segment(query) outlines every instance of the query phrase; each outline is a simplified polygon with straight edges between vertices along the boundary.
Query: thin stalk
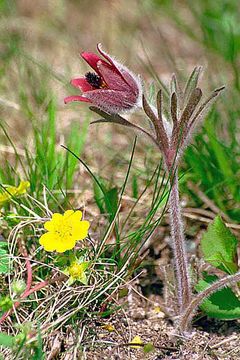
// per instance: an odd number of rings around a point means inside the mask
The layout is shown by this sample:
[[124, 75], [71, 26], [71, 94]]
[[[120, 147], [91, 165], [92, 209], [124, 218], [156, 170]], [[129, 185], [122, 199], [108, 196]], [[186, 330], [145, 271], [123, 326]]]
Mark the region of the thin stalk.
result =
[[174, 254], [177, 285], [178, 299], [179, 311], [180, 315], [188, 305], [191, 300], [191, 288], [188, 270], [187, 255], [185, 246], [185, 242], [182, 219], [180, 202], [179, 198], [178, 181], [178, 175], [176, 170], [173, 175], [172, 186], [170, 194], [170, 199], [169, 203], [170, 209], [171, 234], [172, 240], [172, 246]]
[[201, 303], [214, 293], [218, 291], [224, 287], [236, 284], [240, 281], [240, 272], [237, 273], [232, 275], [230, 275], [225, 277], [215, 282], [207, 288], [198, 294], [196, 296], [188, 305], [183, 314], [179, 323], [179, 328], [183, 334], [184, 333], [187, 332], [189, 328], [190, 323], [194, 315], [196, 310], [201, 304]]

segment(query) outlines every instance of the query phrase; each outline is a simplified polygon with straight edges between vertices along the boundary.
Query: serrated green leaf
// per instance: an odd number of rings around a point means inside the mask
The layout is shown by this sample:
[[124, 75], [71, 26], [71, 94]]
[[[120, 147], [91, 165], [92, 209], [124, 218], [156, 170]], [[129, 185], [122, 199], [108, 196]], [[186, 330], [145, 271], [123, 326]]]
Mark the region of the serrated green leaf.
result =
[[223, 222], [220, 216], [217, 216], [212, 224], [210, 224], [201, 241], [201, 247], [205, 260], [215, 267], [224, 271], [229, 274], [233, 274], [238, 271], [237, 260], [237, 240], [235, 237]]
[[221, 253], [217, 253], [211, 257], [205, 259], [206, 261], [210, 263], [215, 267], [223, 270], [227, 273], [230, 274], [234, 274], [236, 271], [236, 264], [225, 260], [223, 257]]
[[4, 347], [7, 347], [12, 348], [14, 346], [15, 342], [15, 338], [12, 336], [8, 335], [4, 333], [0, 333], [0, 345]]
[[7, 247], [8, 243], [5, 241], [0, 241], [0, 248], [4, 248]]
[[[218, 291], [205, 300], [200, 306], [200, 309], [206, 313], [210, 317], [219, 319], [224, 320], [232, 320], [240, 318], [240, 301], [232, 290], [228, 287], [229, 288], [224, 288]], [[195, 289], [199, 292], [204, 290], [214, 282], [218, 280], [218, 276], [212, 275], [204, 274], [204, 279], [200, 280], [196, 286], [195, 285]]]
[[9, 260], [7, 251], [3, 248], [0, 247], [0, 274], [7, 274], [9, 271]]
[[5, 312], [12, 308], [13, 304], [13, 303], [12, 299], [8, 296], [1, 296], [0, 299], [0, 310], [4, 312]]

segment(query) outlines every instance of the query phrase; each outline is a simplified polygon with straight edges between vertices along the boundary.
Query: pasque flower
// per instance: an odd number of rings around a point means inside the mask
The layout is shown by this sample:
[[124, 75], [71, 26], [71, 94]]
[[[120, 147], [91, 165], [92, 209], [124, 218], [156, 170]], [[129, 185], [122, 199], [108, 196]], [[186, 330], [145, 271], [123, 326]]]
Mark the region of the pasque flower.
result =
[[90, 225], [88, 221], [82, 221], [82, 212], [80, 211], [67, 210], [63, 215], [58, 213], [54, 213], [51, 220], [46, 222], [44, 225], [45, 229], [49, 231], [40, 237], [39, 241], [46, 251], [56, 251], [60, 253], [73, 249], [75, 245], [78, 240], [83, 240], [87, 236], [89, 227]]
[[140, 79], [127, 68], [115, 60], [102, 49], [101, 44], [97, 44], [97, 48], [103, 59], [96, 54], [89, 52], [82, 52], [81, 55], [84, 60], [93, 68], [94, 72], [87, 72], [84, 77], [77, 78], [72, 80], [71, 84], [82, 91], [82, 96], [77, 95], [66, 97], [64, 101], [66, 103], [74, 101], [80, 101], [89, 103], [107, 112], [112, 114], [130, 110], [139, 105], [142, 94], [142, 87]]
[[[149, 118], [151, 125], [151, 131], [133, 123], [118, 114], [111, 114], [97, 107], [89, 108], [102, 117], [93, 123], [107, 122], [114, 123], [140, 131], [150, 138], [154, 143], [162, 154], [168, 176], [169, 190], [169, 202], [171, 235], [172, 239], [171, 244], [173, 252], [176, 288], [176, 295], [178, 307], [178, 326], [181, 332], [186, 332], [196, 309], [207, 297], [223, 287], [228, 285], [237, 283], [240, 278], [240, 272], [232, 276], [228, 276], [214, 283], [197, 295], [193, 295], [188, 262], [188, 258], [185, 245], [184, 229], [182, 220], [178, 181], [178, 167], [184, 151], [188, 145], [196, 128], [206, 115], [209, 110], [209, 108], [225, 87], [221, 87], [215, 90], [206, 98], [202, 100], [202, 91], [198, 86], [198, 81], [202, 68], [198, 66], [192, 72], [184, 89], [182, 89], [175, 75], [173, 75], [170, 88], [168, 102], [168, 106], [169, 112], [164, 110], [168, 107], [164, 107], [162, 90], [159, 90], [156, 95], [156, 108], [153, 108], [144, 95], [142, 97], [142, 105], [145, 115]], [[140, 341], [135, 338], [131, 343]], [[167, 122], [166, 115], [170, 119], [169, 123]]]

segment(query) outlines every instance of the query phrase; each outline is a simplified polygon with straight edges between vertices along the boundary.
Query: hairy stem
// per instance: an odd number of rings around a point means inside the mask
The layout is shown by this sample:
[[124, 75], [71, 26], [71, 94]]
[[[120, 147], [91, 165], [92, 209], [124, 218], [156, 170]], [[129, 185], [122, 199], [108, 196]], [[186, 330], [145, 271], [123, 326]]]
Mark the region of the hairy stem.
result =
[[216, 292], [222, 288], [226, 286], [233, 285], [238, 282], [240, 281], [240, 272], [236, 273], [237, 274], [227, 276], [215, 282], [207, 288], [198, 294], [196, 296], [190, 303], [181, 318], [179, 324], [179, 328], [182, 333], [187, 332], [191, 321], [193, 317], [196, 310], [203, 301], [211, 295]]
[[179, 199], [178, 180], [178, 175], [176, 170], [173, 176], [172, 187], [170, 195], [170, 214], [171, 230], [173, 253], [174, 251], [175, 268], [177, 284], [178, 299], [179, 311], [180, 315], [188, 305], [191, 300], [191, 288], [188, 270], [187, 254], [186, 253], [183, 226], [181, 212], [181, 208]]

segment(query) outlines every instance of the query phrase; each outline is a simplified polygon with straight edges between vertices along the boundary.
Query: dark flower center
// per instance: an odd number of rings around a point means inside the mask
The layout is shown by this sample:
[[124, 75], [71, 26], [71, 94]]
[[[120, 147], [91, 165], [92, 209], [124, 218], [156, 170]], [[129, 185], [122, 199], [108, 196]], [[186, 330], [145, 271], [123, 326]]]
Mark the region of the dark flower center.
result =
[[100, 76], [95, 73], [89, 72], [85, 74], [85, 78], [89, 84], [93, 87], [97, 89], [101, 88], [102, 84], [102, 80]]

